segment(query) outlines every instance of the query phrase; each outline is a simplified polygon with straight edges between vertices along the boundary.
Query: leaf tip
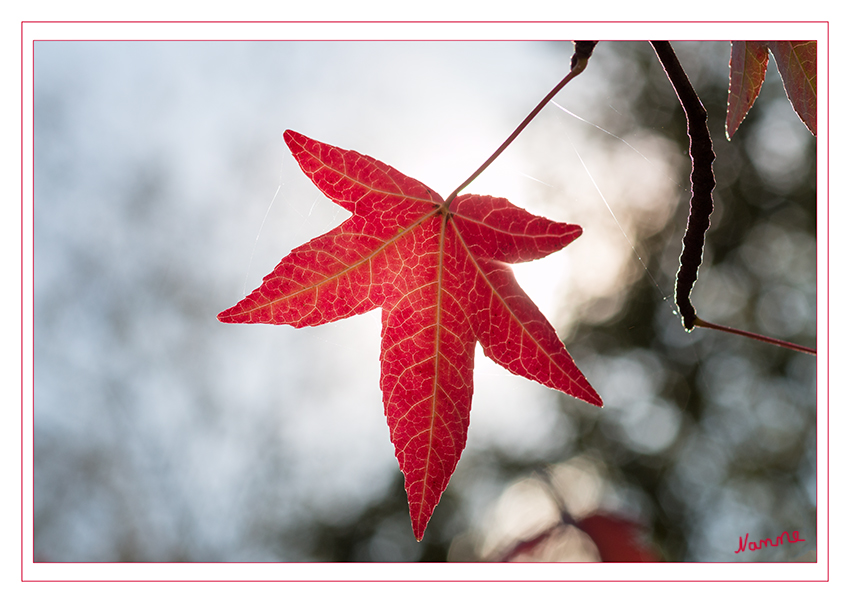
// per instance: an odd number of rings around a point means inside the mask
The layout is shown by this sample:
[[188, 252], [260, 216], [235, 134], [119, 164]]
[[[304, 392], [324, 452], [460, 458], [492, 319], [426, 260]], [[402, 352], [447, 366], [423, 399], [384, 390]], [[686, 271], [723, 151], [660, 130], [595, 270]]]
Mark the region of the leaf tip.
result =
[[416, 520], [411, 517], [411, 525], [413, 530], [414, 536], [417, 542], [421, 542], [423, 540], [425, 531], [428, 521]]
[[283, 137], [285, 144], [291, 148], [294, 141], [298, 138], [307, 138], [297, 132], [292, 130], [288, 129], [283, 132]]
[[222, 311], [217, 315], [217, 321], [224, 323], [233, 323], [238, 322], [234, 317], [234, 312], [235, 306]]
[[602, 398], [589, 382], [582, 376], [582, 380], [584, 381], [584, 387], [577, 391], [567, 392], [572, 396], [580, 400], [588, 403], [596, 407], [601, 408], [604, 406]]
[[416, 541], [420, 543], [423, 539], [428, 525], [439, 500], [429, 505], [430, 509], [427, 508], [421, 509], [414, 515], [411, 508], [411, 523]]

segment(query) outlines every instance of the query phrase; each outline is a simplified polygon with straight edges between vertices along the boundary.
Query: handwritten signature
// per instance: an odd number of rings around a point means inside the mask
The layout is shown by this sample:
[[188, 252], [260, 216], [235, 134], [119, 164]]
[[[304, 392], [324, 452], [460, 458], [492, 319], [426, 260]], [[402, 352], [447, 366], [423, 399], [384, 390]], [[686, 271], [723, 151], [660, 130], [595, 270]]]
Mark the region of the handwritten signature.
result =
[[752, 551], [759, 550], [764, 546], [776, 547], [786, 543], [805, 542], [805, 540], [799, 537], [799, 530], [794, 530], [790, 536], [786, 530], [777, 537], [775, 543], [770, 539], [760, 539], [757, 545], [755, 541], [748, 543], [749, 533], [746, 534], [746, 537], [739, 537], [739, 547], [736, 554], [744, 551], [748, 549]]

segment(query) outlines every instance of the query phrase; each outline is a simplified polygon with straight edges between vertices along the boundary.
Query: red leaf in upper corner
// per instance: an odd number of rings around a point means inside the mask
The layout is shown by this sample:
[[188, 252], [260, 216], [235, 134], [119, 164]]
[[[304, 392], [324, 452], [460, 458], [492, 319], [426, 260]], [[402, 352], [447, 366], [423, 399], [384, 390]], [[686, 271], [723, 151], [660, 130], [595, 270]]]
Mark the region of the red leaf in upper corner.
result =
[[767, 43], [776, 61], [785, 88], [786, 94], [796, 112], [812, 134], [817, 135], [817, 41], [772, 41]]
[[584, 518], [575, 525], [584, 532], [596, 543], [602, 562], [657, 562], [661, 561], [650, 545], [641, 542], [641, 535], [643, 528], [638, 524], [624, 518], [605, 514], [595, 514]]
[[726, 130], [727, 139], [730, 140], [746, 116], [759, 94], [764, 81], [768, 60], [768, 50], [772, 53], [776, 62], [789, 100], [800, 118], [809, 130], [816, 135], [817, 125], [817, 41], [781, 41], [753, 42], [733, 41], [731, 49], [729, 91], [727, 107]]
[[766, 42], [757, 42], [733, 41], [731, 47], [730, 69], [726, 124], [726, 137], [730, 140], [746, 116], [759, 94], [764, 81], [768, 60], [768, 50]]
[[581, 228], [536, 217], [501, 198], [461, 194], [449, 204], [427, 186], [370, 157], [315, 141], [290, 130], [283, 137], [303, 171], [327, 197], [354, 214], [338, 227], [291, 251], [249, 296], [217, 316], [221, 322], [288, 324], [296, 327], [315, 326], [382, 307], [381, 388], [390, 435], [405, 482], [414, 534], [419, 540], [457, 464], [466, 441], [472, 393], [473, 352], [477, 340], [487, 356], [510, 371], [600, 407], [603, 402], [574, 363], [551, 325], [517, 283], [507, 263], [534, 260], [559, 250], [581, 234]]

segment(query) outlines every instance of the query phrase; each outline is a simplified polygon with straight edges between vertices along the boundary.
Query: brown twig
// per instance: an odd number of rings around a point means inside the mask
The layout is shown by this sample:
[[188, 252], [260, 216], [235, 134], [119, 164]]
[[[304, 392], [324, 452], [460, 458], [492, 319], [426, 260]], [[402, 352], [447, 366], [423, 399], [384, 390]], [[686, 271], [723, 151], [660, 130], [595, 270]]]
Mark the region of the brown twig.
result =
[[663, 41], [651, 41], [652, 45], [679, 99], [686, 116], [692, 162], [691, 182], [692, 190], [690, 210], [676, 282], [676, 302], [685, 328], [688, 332], [695, 327], [696, 311], [690, 300], [690, 294], [697, 279], [698, 270], [702, 260], [705, 234], [710, 225], [710, 215], [713, 209], [712, 192], [715, 182], [712, 166], [715, 156], [707, 123], [707, 113], [681, 65], [670, 43]]
[[712, 166], [715, 156], [707, 123], [707, 113], [676, 56], [670, 43], [663, 41], [651, 41], [652, 45], [679, 99], [686, 116], [692, 162], [691, 182], [692, 190], [690, 209], [676, 281], [676, 301], [685, 329], [690, 332], [694, 327], [708, 328], [742, 336], [800, 352], [816, 355], [816, 350], [781, 340], [708, 322], [699, 318], [690, 299], [690, 294], [697, 279], [699, 267], [702, 261], [705, 235], [710, 225], [710, 215], [713, 210], [712, 192], [715, 182]]

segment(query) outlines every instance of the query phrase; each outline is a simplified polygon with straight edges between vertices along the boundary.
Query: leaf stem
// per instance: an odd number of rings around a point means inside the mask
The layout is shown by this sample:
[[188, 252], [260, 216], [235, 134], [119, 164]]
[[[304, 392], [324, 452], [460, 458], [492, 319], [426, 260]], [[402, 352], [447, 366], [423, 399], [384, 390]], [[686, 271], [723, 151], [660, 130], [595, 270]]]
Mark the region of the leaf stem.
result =
[[493, 154], [469, 177], [449, 195], [444, 204], [449, 205], [457, 195], [486, 169], [518, 136], [552, 98], [570, 81], [584, 70], [597, 42], [575, 42], [575, 51], [571, 60], [571, 70], [537, 105]]
[[811, 348], [762, 335], [711, 323], [695, 316], [694, 322], [694, 326], [712, 329], [733, 334], [739, 335], [759, 341], [800, 352], [816, 355], [816, 349]]

